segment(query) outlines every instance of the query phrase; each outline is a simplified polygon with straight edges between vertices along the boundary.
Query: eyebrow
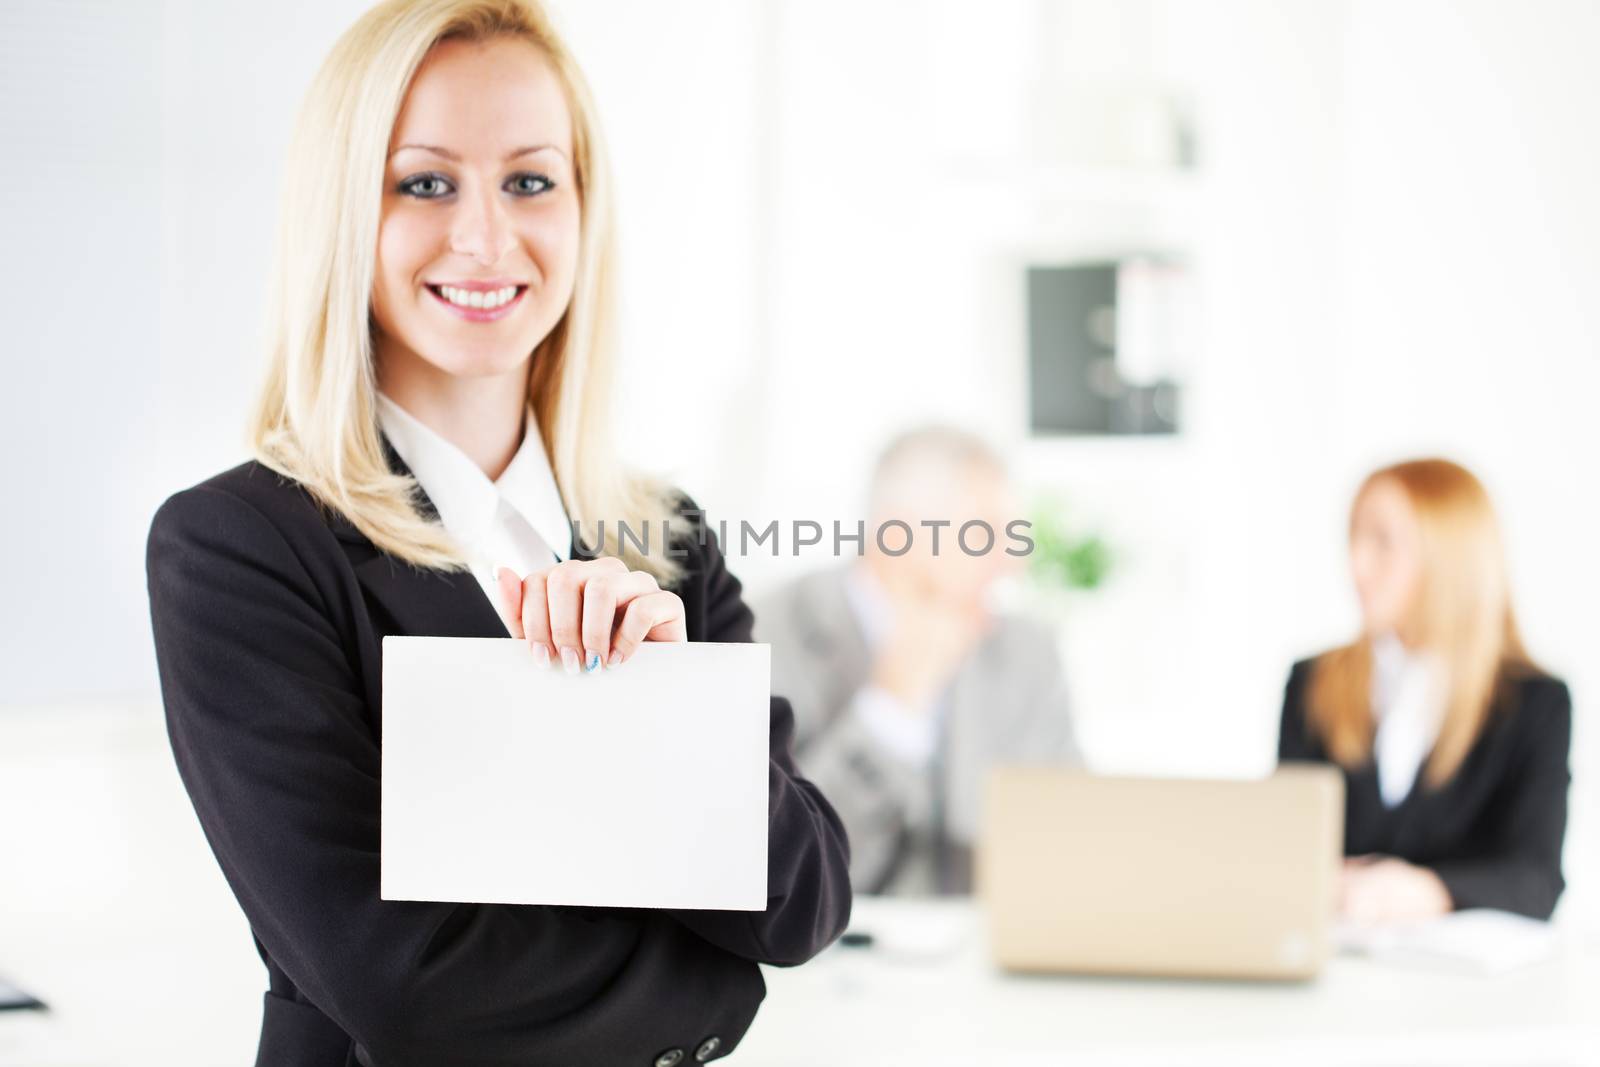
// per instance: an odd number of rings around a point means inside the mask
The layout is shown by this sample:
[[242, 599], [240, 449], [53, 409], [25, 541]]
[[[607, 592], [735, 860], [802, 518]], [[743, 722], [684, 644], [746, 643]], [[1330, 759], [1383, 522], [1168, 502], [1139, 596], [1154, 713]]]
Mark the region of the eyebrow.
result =
[[[460, 157], [454, 152], [440, 146], [421, 144], [402, 144], [389, 153], [389, 158], [406, 149], [416, 149], [426, 151], [456, 162], [460, 162]], [[565, 157], [565, 153], [555, 144], [540, 144], [513, 149], [505, 158], [506, 163], [522, 156], [545, 150], [555, 151]]]

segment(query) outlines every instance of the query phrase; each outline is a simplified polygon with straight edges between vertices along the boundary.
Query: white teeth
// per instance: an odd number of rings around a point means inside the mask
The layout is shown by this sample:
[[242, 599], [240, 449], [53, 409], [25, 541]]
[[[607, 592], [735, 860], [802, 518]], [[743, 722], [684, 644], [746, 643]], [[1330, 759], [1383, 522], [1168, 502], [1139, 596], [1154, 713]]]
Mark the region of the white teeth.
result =
[[480, 309], [492, 309], [503, 305], [513, 299], [517, 292], [517, 286], [509, 286], [492, 292], [470, 291], [448, 286], [440, 286], [439, 290], [447, 301], [457, 306]]

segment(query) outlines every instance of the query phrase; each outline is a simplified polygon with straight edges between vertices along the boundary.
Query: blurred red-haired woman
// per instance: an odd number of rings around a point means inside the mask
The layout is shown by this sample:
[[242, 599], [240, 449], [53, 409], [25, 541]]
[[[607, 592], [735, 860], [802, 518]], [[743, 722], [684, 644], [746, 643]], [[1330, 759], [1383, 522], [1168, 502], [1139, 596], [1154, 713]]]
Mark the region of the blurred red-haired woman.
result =
[[1356, 495], [1350, 522], [1351, 565], [1364, 623], [1357, 641], [1294, 665], [1286, 690], [1279, 745], [1279, 759], [1335, 762], [1346, 774], [1347, 804], [1341, 912], [1350, 921], [1369, 923], [1413, 920], [1467, 907], [1492, 907], [1547, 919], [1562, 891], [1561, 852], [1567, 814], [1571, 705], [1566, 685], [1535, 666], [1524, 649], [1515, 620], [1498, 524], [1487, 492], [1469, 471], [1443, 459], [1399, 463], [1370, 474]]

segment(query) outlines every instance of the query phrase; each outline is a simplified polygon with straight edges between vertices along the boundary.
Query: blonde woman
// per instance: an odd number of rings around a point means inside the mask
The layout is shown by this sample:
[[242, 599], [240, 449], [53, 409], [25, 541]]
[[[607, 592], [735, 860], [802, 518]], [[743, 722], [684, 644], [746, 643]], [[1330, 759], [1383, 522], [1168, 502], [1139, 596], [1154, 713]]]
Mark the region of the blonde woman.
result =
[[1356, 495], [1350, 523], [1350, 558], [1364, 629], [1356, 642], [1295, 665], [1287, 686], [1279, 746], [1281, 759], [1331, 761], [1343, 767], [1347, 788], [1345, 863], [1340, 898], [1343, 917], [1362, 925], [1414, 920], [1461, 908], [1492, 907], [1547, 919], [1564, 887], [1560, 864], [1568, 795], [1571, 704], [1567, 686], [1534, 666], [1518, 635], [1497, 522], [1487, 492], [1472, 474], [1452, 462], [1435, 459], [1401, 463], [1372, 473]]
[[[257, 1062], [263, 1065], [674, 1064], [718, 1059], [738, 1045], [766, 991], [757, 964], [800, 964], [837, 937], [849, 917], [848, 844], [837, 815], [791, 762], [792, 711], [781, 697], [752, 713], [770, 716], [768, 908], [762, 913], [386, 902], [379, 898], [380, 648], [385, 634], [526, 638], [531, 654], [575, 670], [623, 669], [642, 641], [748, 641], [753, 617], [691, 500], [618, 465], [609, 428], [612, 257], [606, 162], [590, 95], [572, 58], [534, 0], [391, 0], [368, 11], [337, 43], [309, 89], [290, 149], [279, 233], [269, 368], [253, 427], [254, 459], [171, 496], [155, 515], [147, 546], [148, 584], [163, 695], [175, 759], [209, 841], [252, 929], [270, 977]], [[587, 542], [619, 521], [656, 534], [654, 553], [631, 541]]]

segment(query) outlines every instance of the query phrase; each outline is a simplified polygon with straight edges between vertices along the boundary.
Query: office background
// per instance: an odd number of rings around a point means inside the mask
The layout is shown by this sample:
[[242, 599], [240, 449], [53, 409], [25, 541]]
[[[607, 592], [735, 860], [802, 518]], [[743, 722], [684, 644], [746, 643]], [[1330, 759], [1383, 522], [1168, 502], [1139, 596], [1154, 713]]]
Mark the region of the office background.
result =
[[[1004, 448], [1028, 494], [1058, 493], [1117, 553], [1105, 586], [1073, 597], [1061, 628], [1084, 746], [1097, 769], [1170, 773], [1252, 773], [1270, 764], [1283, 683], [1291, 660], [1349, 637], [1357, 624], [1344, 555], [1344, 516], [1361, 475], [1385, 461], [1440, 452], [1483, 476], [1505, 521], [1518, 606], [1530, 647], [1575, 693], [1574, 781], [1563, 916], [1600, 926], [1600, 736], [1588, 714], [1600, 689], [1600, 493], [1600, 301], [1600, 7], [1582, 0], [1382, 3], [1377, 0], [1015, 0], [977, 5], [946, 0], [757, 0], [663, 5], [636, 0], [558, 0], [553, 4], [597, 92], [618, 175], [623, 253], [626, 447], [729, 520], [857, 519], [872, 453], [908, 422], [941, 417], [980, 430]], [[0, 10], [0, 128], [11, 200], [0, 219], [9, 388], [0, 392], [0, 445], [8, 480], [0, 718], [50, 759], [0, 750], [0, 797], [32, 811], [3, 834], [40, 863], [3, 889], [6, 909], [64, 923], [63, 907], [147, 897], [158, 859], [175, 875], [157, 914], [245, 936], [164, 754], [143, 580], [143, 539], [152, 510], [168, 493], [243, 459], [242, 421], [260, 369], [259, 330], [280, 163], [297, 99], [328, 47], [367, 3], [298, 0], [272, 5], [22, 0]], [[1026, 268], [1143, 254], [1179, 256], [1189, 277], [1180, 433], [1146, 437], [1031, 437], [1028, 432]], [[816, 548], [798, 557], [736, 556], [731, 565], [755, 591], [830, 560]], [[127, 819], [121, 853], [76, 855], [110, 820]]]

